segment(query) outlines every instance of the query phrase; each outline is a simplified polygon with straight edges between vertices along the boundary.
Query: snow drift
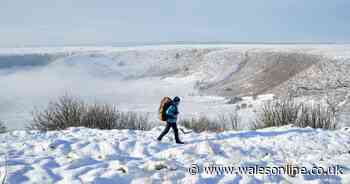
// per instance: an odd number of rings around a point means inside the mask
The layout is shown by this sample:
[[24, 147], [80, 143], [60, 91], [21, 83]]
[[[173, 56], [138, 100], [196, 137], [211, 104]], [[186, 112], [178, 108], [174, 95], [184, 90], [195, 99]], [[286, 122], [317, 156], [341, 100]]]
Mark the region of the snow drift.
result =
[[[1, 168], [7, 170], [7, 183], [71, 183], [82, 184], [93, 183], [97, 184], [116, 183], [124, 184], [133, 183], [242, 183], [350, 183], [350, 178], [349, 168], [350, 164], [350, 138], [349, 129], [345, 128], [337, 131], [317, 130], [309, 128], [304, 129], [288, 127], [273, 128], [256, 131], [229, 131], [221, 133], [192, 133], [180, 136], [188, 143], [184, 145], [174, 145], [173, 135], [168, 135], [160, 143], [156, 139], [162, 127], [158, 127], [150, 131], [113, 130], [107, 131], [82, 128], [72, 128], [62, 131], [55, 131], [44, 133], [33, 131], [16, 131], [0, 135], [0, 150], [6, 151], [7, 166]], [[290, 175], [286, 174], [272, 175], [255, 175], [232, 173], [214, 174], [206, 173], [202, 167], [214, 163], [218, 165], [241, 167], [257, 165], [264, 167], [284, 167], [288, 164], [309, 169], [316, 167], [326, 168], [336, 166], [343, 169], [343, 173], [336, 175], [332, 174], [322, 175]], [[188, 169], [192, 164], [196, 164], [202, 168], [199, 173], [195, 175], [188, 174]]]

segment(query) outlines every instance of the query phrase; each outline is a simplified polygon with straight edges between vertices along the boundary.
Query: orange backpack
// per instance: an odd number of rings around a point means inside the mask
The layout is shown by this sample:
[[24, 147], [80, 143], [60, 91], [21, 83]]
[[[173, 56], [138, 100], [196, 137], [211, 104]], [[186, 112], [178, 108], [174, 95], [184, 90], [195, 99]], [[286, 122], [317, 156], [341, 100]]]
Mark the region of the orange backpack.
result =
[[167, 108], [171, 105], [172, 99], [169, 97], [163, 97], [163, 98], [160, 103], [159, 110], [160, 120], [162, 121], [166, 121], [166, 112]]

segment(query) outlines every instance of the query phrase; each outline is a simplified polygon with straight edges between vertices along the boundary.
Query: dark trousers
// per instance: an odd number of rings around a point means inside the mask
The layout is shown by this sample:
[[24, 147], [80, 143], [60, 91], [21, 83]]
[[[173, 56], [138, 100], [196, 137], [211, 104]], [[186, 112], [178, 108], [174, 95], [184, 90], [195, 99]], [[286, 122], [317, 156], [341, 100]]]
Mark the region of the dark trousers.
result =
[[178, 131], [177, 125], [176, 123], [172, 123], [166, 122], [167, 124], [165, 128], [158, 138], [158, 140], [160, 140], [164, 137], [162, 136], [165, 136], [169, 131], [171, 127], [173, 129], [176, 142], [180, 142]]

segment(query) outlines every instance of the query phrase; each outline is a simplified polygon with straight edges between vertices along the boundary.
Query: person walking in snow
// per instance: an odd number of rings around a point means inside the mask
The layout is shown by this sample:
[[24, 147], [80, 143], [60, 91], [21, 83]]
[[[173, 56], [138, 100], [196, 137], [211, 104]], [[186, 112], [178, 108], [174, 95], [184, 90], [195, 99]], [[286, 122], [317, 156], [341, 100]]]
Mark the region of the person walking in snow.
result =
[[174, 133], [176, 143], [181, 144], [185, 144], [179, 139], [179, 135], [177, 125], [177, 117], [179, 113], [178, 108], [178, 106], [180, 102], [180, 99], [177, 95], [172, 101], [170, 105], [166, 110], [165, 112], [166, 120], [166, 126], [162, 133], [161, 133], [157, 139], [159, 141], [169, 132], [170, 128], [172, 128]]

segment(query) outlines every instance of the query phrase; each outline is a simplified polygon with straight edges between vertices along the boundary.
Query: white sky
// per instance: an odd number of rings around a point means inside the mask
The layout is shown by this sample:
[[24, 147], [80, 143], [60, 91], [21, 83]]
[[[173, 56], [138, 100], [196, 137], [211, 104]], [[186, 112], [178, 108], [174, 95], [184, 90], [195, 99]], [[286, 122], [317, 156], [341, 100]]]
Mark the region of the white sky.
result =
[[286, 41], [301, 42], [313, 41], [318, 42], [350, 42], [350, 0], [330, 0], [326, 1], [318, 0], [266, 0], [262, 1], [256, 0], [225, 0], [219, 1], [187, 0], [176, 0], [172, 1], [156, 0], [142, 1], [130, 0], [126, 1], [114, 0], [32, 0], [28, 1], [18, 0], [0, 0], [0, 46], [4, 47], [11, 46], [40, 45], [109, 45], [118, 43], [143, 42], [156, 42], [195, 41], [205, 42], [214, 41], [237, 42], [260, 42], [271, 41], [282, 42]]

